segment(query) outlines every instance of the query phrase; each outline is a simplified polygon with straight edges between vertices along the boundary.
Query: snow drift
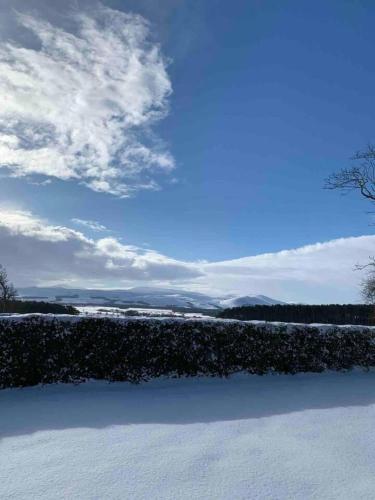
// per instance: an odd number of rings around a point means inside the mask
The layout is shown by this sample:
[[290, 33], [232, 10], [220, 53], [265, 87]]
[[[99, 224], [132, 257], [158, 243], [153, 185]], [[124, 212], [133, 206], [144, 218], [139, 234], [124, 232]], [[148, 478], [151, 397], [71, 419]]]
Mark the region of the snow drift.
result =
[[354, 371], [349, 373], [300, 374], [262, 377], [238, 375], [227, 379], [201, 378], [177, 380], [155, 380], [147, 384], [138, 384], [92, 382], [78, 386], [60, 385], [0, 391], [0, 499], [43, 500], [58, 499], [81, 500], [105, 499], [160, 500], [321, 500], [367, 500], [374, 497], [375, 483], [375, 435], [373, 430], [375, 417], [375, 373]]

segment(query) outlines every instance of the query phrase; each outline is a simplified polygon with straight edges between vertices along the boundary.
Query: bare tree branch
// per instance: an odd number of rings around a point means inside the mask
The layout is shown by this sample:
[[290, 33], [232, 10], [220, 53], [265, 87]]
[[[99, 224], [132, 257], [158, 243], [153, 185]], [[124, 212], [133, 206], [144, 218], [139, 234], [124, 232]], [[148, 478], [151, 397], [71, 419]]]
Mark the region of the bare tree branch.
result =
[[368, 145], [366, 150], [357, 152], [351, 159], [355, 164], [351, 167], [342, 169], [337, 172], [332, 174], [325, 180], [325, 189], [338, 189], [344, 191], [358, 190], [363, 197], [371, 201], [375, 201], [375, 146], [372, 145]]
[[362, 286], [362, 296], [366, 303], [373, 304], [375, 303], [375, 274], [371, 274], [363, 281]]
[[17, 292], [13, 284], [9, 282], [8, 276], [6, 271], [4, 267], [0, 263], [0, 296], [1, 308], [3, 312], [6, 312], [7, 306], [9, 302], [15, 299], [17, 295]]
[[[365, 150], [357, 152], [351, 159], [353, 163], [352, 167], [342, 169], [326, 178], [325, 189], [338, 189], [345, 192], [356, 190], [365, 198], [375, 203], [375, 146], [369, 144]], [[364, 265], [357, 265], [355, 269], [360, 270], [369, 269], [368, 276], [362, 281], [362, 296], [366, 303], [375, 304], [375, 257], [370, 257], [368, 263]]]

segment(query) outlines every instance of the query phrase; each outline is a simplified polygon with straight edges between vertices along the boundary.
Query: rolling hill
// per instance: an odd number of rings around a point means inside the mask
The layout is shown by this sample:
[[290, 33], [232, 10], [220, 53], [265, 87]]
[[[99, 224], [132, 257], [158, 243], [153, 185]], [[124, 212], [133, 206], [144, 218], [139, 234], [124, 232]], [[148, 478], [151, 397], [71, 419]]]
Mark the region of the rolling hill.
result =
[[243, 305], [256, 305], [261, 304], [267, 305], [283, 303], [274, 299], [261, 295], [234, 297], [236, 296], [216, 297], [201, 293], [177, 289], [146, 287], [136, 287], [128, 289], [118, 290], [83, 289], [73, 289], [61, 287], [28, 287], [17, 289], [22, 300], [39, 300], [77, 305], [93, 305], [128, 306], [151, 307], [172, 307], [192, 309], [212, 309], [212, 310]]

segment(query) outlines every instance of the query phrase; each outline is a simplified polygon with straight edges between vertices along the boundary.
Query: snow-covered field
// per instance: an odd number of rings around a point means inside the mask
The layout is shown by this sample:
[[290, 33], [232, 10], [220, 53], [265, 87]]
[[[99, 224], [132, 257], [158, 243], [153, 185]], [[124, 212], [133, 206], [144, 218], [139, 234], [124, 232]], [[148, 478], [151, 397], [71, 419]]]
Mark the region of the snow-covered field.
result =
[[183, 313], [174, 311], [170, 309], [144, 308], [135, 307], [123, 308], [99, 306], [78, 306], [76, 307], [79, 311], [80, 315], [88, 317], [90, 316], [109, 317], [126, 317], [130, 312], [134, 312], [140, 317], [155, 317], [159, 318], [166, 317], [191, 318], [196, 318], [209, 319], [212, 317], [201, 313]]
[[216, 499], [341, 499], [373, 499], [375, 489], [375, 372], [350, 372], [261, 377], [240, 375], [227, 380], [205, 378], [173, 380], [159, 380], [135, 386], [125, 383], [92, 382], [78, 386], [62, 385], [0, 391], [0, 499], [148, 499]]

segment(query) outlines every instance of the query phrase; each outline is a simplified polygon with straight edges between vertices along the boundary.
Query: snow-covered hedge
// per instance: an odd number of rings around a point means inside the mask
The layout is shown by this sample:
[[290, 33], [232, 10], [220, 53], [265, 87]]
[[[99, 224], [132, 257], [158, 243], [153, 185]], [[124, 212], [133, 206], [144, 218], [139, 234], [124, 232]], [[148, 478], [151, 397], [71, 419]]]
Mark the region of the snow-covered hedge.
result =
[[205, 375], [222, 377], [237, 372], [243, 371], [255, 374], [277, 373], [319, 372], [326, 369], [337, 370], [349, 369], [355, 366], [368, 368], [375, 365], [375, 329], [360, 327], [348, 329], [333, 326], [321, 328], [302, 325], [274, 325], [233, 321], [130, 319], [47, 317], [43, 315], [0, 319], [0, 388], [27, 386], [41, 383], [64, 382], [78, 382], [87, 379], [123, 380], [137, 382], [160, 376], [188, 376]]

